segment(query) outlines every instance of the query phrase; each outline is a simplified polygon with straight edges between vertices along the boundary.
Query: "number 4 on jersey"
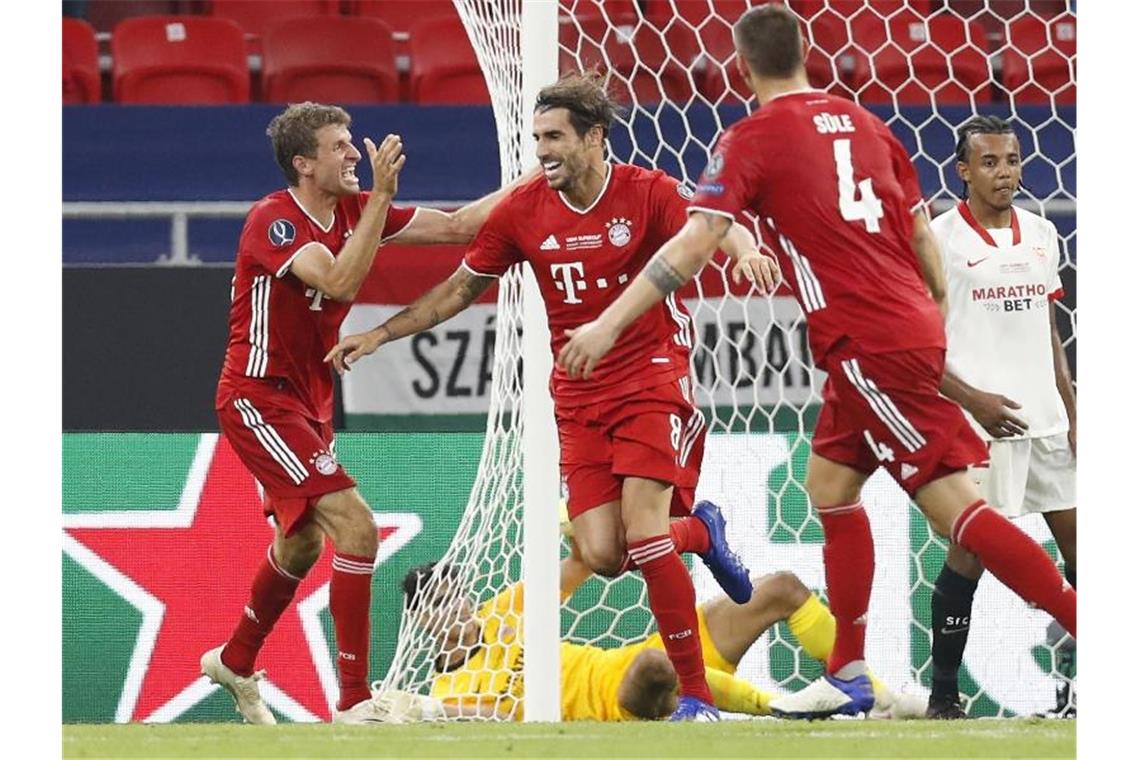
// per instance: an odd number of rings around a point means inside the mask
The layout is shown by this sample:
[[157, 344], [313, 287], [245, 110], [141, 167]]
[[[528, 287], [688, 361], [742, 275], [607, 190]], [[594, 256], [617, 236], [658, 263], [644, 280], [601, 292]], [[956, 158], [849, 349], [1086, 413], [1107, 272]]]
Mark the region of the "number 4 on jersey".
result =
[[879, 220], [884, 216], [881, 200], [874, 194], [871, 177], [858, 182], [858, 198], [856, 198], [856, 188], [851, 151], [851, 141], [847, 139], [834, 140], [834, 155], [838, 179], [839, 205], [841, 216], [846, 221], [864, 221], [867, 232], [880, 233]]

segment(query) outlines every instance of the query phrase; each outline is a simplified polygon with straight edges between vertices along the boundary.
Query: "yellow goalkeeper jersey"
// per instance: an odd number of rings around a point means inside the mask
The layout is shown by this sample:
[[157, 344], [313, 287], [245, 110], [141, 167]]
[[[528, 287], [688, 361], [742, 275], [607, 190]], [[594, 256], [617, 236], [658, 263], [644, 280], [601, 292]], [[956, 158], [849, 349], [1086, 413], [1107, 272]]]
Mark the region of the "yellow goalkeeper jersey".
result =
[[[520, 581], [479, 607], [476, 614], [483, 628], [481, 645], [458, 668], [435, 675], [431, 696], [456, 705], [495, 704], [500, 715], [509, 715], [516, 720], [523, 719], [523, 585]], [[635, 718], [618, 704], [619, 687], [627, 669], [639, 653], [648, 648], [663, 649], [660, 636], [655, 633], [646, 640], [613, 649], [564, 642], [560, 644], [561, 666], [561, 711], [563, 720], [623, 721]], [[707, 665], [730, 672], [734, 671], [711, 646], [702, 611], [697, 609]]]

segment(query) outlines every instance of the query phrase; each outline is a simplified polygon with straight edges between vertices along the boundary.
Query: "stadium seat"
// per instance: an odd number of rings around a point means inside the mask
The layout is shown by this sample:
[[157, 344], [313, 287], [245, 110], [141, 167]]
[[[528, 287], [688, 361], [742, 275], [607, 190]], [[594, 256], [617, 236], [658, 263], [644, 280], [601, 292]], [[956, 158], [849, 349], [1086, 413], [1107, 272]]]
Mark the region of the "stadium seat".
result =
[[324, 15], [336, 15], [339, 10], [339, 3], [335, 0], [275, 0], [269, 3], [262, 0], [212, 0], [209, 9], [210, 14], [217, 17], [230, 19], [238, 24], [246, 35], [247, 52], [259, 55], [262, 51], [262, 41], [267, 30], [279, 21], [290, 18]]
[[458, 13], [452, 0], [356, 0], [346, 4], [349, 15], [379, 19], [385, 22], [398, 34], [407, 34], [417, 22], [431, 18], [444, 17], [459, 19]]
[[101, 99], [101, 84], [98, 59], [98, 50], [94, 27], [82, 20], [64, 17], [62, 21], [62, 96], [64, 105], [98, 103]]
[[413, 25], [410, 34], [411, 76], [411, 91], [414, 102], [422, 104], [486, 104], [490, 102], [490, 96], [482, 73], [464, 27], [458, 17], [427, 18]]
[[150, 15], [193, 15], [196, 11], [197, 0], [86, 0], [83, 16], [95, 29], [97, 33], [111, 33], [118, 24], [127, 18]]
[[[868, 3], [864, 0], [790, 0], [789, 6], [804, 19], [811, 19], [823, 11], [846, 18], [850, 18], [866, 8], [884, 18], [904, 9], [904, 4], [898, 0], [872, 0]], [[905, 5], [906, 9], [921, 16], [927, 16], [931, 14], [933, 0], [909, 0]]]
[[242, 30], [232, 21], [204, 16], [145, 16], [123, 20], [114, 30], [111, 41], [114, 100], [119, 103], [148, 104], [243, 103], [249, 101], [249, 74]]
[[913, 13], [902, 11], [885, 20], [871, 14], [861, 13], [852, 23], [852, 34], [857, 48], [867, 55], [856, 54], [852, 83], [860, 102], [874, 103], [929, 104], [934, 100], [941, 103], [991, 102], [990, 75], [985, 35], [981, 25], [947, 15], [939, 15], [925, 19]]
[[580, 68], [587, 69], [595, 68], [609, 76], [609, 91], [618, 102], [652, 103], [667, 100], [685, 102], [693, 93], [693, 87], [684, 62], [695, 57], [697, 49], [684, 51], [679, 40], [667, 41], [664, 33], [650, 24], [642, 23], [632, 26], [615, 26], [598, 17], [578, 18], [562, 17], [559, 24], [560, 59], [559, 68], [562, 73]]
[[608, 21], [611, 26], [635, 25], [638, 21], [640, 16], [637, 0], [561, 0], [559, 10], [560, 14], [565, 14], [579, 21], [595, 20]]
[[[647, 16], [655, 27], [665, 30], [666, 43], [671, 53], [685, 62], [690, 50], [695, 61], [685, 64], [692, 72], [701, 93], [713, 103], [719, 102], [729, 90], [739, 100], [746, 100], [752, 96], [734, 62], [735, 50], [732, 34], [732, 24], [749, 5], [748, 0], [678, 0], [677, 5], [670, 5], [669, 0], [657, 0], [647, 8]], [[840, 95], [850, 95], [849, 89], [844, 86], [845, 74], [853, 68], [846, 59], [836, 55], [849, 45], [844, 22], [836, 16], [824, 14], [805, 25], [804, 33], [809, 35], [809, 48], [806, 66], [812, 85]]]
[[399, 101], [399, 85], [390, 26], [377, 19], [330, 16], [286, 18], [267, 28], [263, 42], [263, 69], [265, 101], [279, 103], [311, 101], [335, 103], [374, 103]]
[[1076, 18], [1071, 14], [1062, 14], [1047, 22], [1027, 13], [1010, 23], [1008, 46], [1002, 51], [1002, 86], [1017, 103], [1049, 103], [1052, 96], [1060, 104], [1076, 104]]

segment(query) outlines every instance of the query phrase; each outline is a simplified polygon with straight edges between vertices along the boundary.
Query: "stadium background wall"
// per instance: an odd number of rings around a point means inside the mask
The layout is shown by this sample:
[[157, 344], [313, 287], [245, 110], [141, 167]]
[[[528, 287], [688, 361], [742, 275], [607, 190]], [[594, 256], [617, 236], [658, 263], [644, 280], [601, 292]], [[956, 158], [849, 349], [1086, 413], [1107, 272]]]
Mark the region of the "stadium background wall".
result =
[[[63, 438], [63, 717], [66, 722], [235, 720], [229, 696], [198, 679], [198, 655], [227, 638], [245, 601], [250, 578], [273, 534], [261, 513], [258, 487], [218, 434], [70, 433]], [[383, 675], [392, 656], [401, 610], [400, 580], [409, 568], [440, 557], [456, 530], [478, 465], [481, 433], [345, 433], [338, 438], [338, 454], [375, 510], [381, 539], [373, 605], [373, 675]], [[822, 587], [821, 532], [810, 515], [802, 487], [809, 442], [792, 434], [720, 434], [711, 437], [701, 490], [724, 495], [732, 523], [747, 534], [746, 558], [755, 568], [794, 570], [813, 588]], [[927, 661], [929, 622], [929, 587], [916, 583], [916, 572], [935, 573], [945, 553], [941, 544], [931, 540], [921, 517], [892, 482], [877, 476], [869, 485], [866, 498], [879, 553], [868, 656], [881, 677], [900, 684]], [[271, 684], [262, 691], [283, 720], [327, 720], [329, 701], [335, 698], [331, 622], [327, 609], [330, 554], [326, 551], [275, 630], [259, 660]], [[967, 689], [983, 688], [976, 714], [1023, 714], [1034, 709], [1033, 696], [1051, 698], [1048, 652], [1037, 643], [1047, 616], [1016, 604], [1001, 585], [985, 580], [976, 607], [1005, 622], [976, 629], [966, 656]], [[568, 633], [569, 613], [563, 612], [563, 632], [592, 638], [605, 630], [607, 646], [644, 629], [646, 610], [638, 607], [642, 585], [631, 578], [606, 607], [595, 607], [602, 583], [592, 580], [570, 600], [575, 609], [594, 609]], [[742, 664], [741, 673], [767, 689], [795, 689], [818, 675], [818, 664], [802, 657], [783, 625], [768, 633]], [[699, 600], [716, 594], [716, 586], [700, 564], [692, 567]], [[757, 468], [746, 473], [727, 465], [746, 451], [757, 453]]]

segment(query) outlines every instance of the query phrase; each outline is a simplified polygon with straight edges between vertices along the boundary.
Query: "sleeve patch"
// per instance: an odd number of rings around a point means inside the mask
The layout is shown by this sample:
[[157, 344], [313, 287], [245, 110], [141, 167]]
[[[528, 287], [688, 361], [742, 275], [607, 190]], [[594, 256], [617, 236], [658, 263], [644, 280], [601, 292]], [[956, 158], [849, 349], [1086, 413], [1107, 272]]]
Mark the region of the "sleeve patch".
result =
[[684, 183], [679, 183], [676, 189], [679, 196], [686, 200], [691, 200], [695, 195], [694, 190]]
[[724, 167], [724, 158], [723, 153], [717, 151], [710, 159], [703, 174], [704, 179], [715, 179], [722, 171]]
[[282, 247], [290, 244], [296, 239], [296, 231], [294, 226], [288, 219], [280, 218], [275, 220], [269, 225], [267, 232], [270, 243], [275, 247]]

